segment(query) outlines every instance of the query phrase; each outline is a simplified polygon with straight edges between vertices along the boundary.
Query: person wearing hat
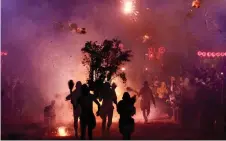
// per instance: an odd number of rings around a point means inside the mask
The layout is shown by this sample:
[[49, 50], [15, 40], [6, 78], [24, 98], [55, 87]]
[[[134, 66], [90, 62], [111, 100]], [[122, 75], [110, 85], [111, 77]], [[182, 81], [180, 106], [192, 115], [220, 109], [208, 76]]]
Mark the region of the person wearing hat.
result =
[[149, 87], [148, 81], [145, 81], [143, 86], [140, 91], [138, 95], [138, 97], [141, 96], [141, 100], [140, 105], [143, 115], [145, 122], [146, 124], [148, 121], [148, 116], [150, 113], [151, 99], [153, 103], [156, 108], [155, 101], [152, 91]]

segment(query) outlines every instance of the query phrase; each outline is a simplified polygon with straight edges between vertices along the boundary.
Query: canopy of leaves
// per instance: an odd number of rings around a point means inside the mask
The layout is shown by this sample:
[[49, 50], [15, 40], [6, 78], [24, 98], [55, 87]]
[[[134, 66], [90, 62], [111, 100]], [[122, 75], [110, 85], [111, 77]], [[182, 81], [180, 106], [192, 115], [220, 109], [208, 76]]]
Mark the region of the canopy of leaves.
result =
[[126, 82], [126, 74], [119, 68], [127, 62], [129, 62], [131, 57], [132, 57], [132, 51], [130, 50], [124, 50], [121, 46], [121, 41], [117, 39], [112, 39], [114, 40], [104, 40], [103, 44], [99, 44], [96, 42], [88, 41], [82, 49], [84, 56], [84, 57], [82, 62], [85, 67], [86, 65], [89, 71], [89, 79], [88, 77], [89, 82], [93, 82], [98, 81], [102, 83], [105, 81], [111, 81], [114, 77], [119, 77], [124, 81], [122, 82]]

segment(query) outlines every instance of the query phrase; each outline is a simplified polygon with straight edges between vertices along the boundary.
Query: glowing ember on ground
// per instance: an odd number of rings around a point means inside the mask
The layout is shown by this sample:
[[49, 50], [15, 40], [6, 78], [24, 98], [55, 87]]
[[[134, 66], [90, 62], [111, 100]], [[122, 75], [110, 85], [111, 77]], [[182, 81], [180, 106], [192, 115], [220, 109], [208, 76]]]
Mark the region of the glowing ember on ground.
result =
[[61, 136], [67, 136], [66, 128], [64, 127], [59, 127], [58, 130], [58, 135]]

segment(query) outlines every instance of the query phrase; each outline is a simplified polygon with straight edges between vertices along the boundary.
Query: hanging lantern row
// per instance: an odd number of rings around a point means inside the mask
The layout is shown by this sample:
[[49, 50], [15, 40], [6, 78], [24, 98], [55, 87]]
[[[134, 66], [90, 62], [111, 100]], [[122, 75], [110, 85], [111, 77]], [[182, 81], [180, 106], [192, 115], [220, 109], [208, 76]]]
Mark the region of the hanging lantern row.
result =
[[3, 51], [2, 53], [1, 51], [1, 56], [7, 56], [8, 54], [8, 53]]
[[206, 52], [198, 51], [197, 54], [199, 57], [215, 57], [213, 58], [218, 57], [226, 57], [226, 52]]

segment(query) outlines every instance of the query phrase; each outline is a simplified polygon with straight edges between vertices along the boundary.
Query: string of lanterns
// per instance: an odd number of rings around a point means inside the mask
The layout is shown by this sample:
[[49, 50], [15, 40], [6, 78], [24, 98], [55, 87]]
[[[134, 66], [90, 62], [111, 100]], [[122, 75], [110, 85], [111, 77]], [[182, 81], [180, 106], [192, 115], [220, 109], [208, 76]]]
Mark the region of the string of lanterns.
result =
[[213, 58], [218, 57], [226, 57], [226, 52], [206, 52], [198, 51], [197, 54], [199, 57], [215, 57]]

